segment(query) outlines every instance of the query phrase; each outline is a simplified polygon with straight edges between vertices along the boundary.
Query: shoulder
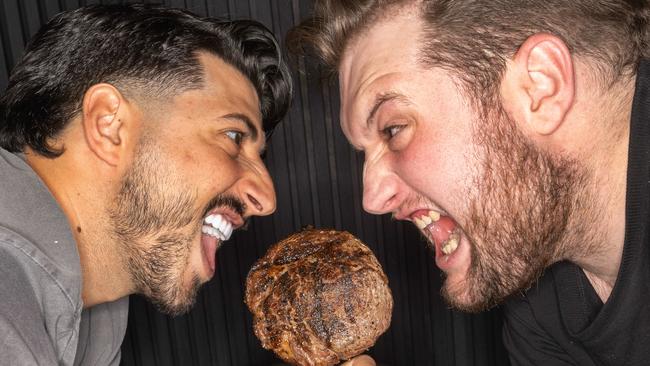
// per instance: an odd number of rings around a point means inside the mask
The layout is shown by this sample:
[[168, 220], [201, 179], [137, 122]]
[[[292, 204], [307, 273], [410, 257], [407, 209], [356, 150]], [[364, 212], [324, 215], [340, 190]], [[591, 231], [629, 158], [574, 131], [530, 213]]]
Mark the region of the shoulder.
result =
[[75, 299], [70, 287], [75, 285], [61, 280], [57, 268], [29, 241], [8, 229], [0, 226], [0, 352], [3, 356], [3, 360], [15, 358], [21, 364], [29, 364], [30, 357], [36, 358], [38, 364], [49, 364], [47, 360], [55, 364], [73, 357], [77, 339], [78, 327], [82, 306], [80, 297]]
[[53, 344], [45, 329], [43, 318], [42, 304], [39, 299], [38, 290], [32, 286], [30, 276], [23, 261], [17, 258], [21, 256], [15, 249], [7, 244], [7, 238], [4, 234], [0, 239], [0, 352], [3, 356], [3, 360], [13, 364], [40, 364], [49, 360], [54, 364], [57, 359]]
[[4, 268], [13, 268], [12, 274], [21, 277], [20, 282], [11, 284], [6, 277], [0, 277], [0, 282], [8, 286], [19, 286], [25, 290], [30, 288], [41, 304], [48, 295], [59, 296], [63, 297], [59, 305], [66, 308], [70, 307], [74, 309], [81, 307], [80, 290], [80, 274], [69, 274], [67, 268], [63, 268], [42, 251], [39, 247], [19, 234], [0, 225], [0, 266]]

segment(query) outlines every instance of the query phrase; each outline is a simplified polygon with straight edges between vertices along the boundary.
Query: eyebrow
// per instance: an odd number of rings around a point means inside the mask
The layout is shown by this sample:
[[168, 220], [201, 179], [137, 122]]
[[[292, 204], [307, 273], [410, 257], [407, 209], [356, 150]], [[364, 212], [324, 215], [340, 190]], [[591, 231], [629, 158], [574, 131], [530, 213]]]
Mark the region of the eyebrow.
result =
[[[251, 138], [253, 142], [257, 142], [260, 133], [257, 127], [247, 115], [240, 113], [231, 113], [221, 117], [224, 118], [233, 120], [237, 120], [244, 123], [249, 131]], [[260, 150], [260, 156], [264, 153], [266, 149], [266, 144], [264, 140], [262, 147]]]
[[366, 127], [369, 128], [371, 122], [377, 112], [382, 105], [387, 102], [393, 100], [402, 100], [406, 98], [402, 95], [395, 92], [388, 92], [384, 93], [376, 94], [375, 100], [366, 120]]

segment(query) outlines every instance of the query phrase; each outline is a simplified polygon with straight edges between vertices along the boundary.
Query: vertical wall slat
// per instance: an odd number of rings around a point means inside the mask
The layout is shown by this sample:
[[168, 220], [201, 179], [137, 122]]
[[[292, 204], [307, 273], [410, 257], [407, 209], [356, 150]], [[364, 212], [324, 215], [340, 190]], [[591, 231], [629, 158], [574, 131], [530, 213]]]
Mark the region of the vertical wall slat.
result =
[[[10, 69], [8, 61], [7, 63], [8, 55], [6, 51], [4, 41], [0, 36], [0, 90], [5, 90], [8, 84], [8, 77]], [[0, 14], [0, 27], [3, 20], [4, 16]]]
[[23, 36], [20, 14], [19, 9], [19, 5], [17, 0], [5, 0], [0, 3], [0, 10], [3, 15], [2, 24], [0, 24], [3, 34], [3, 39], [5, 47], [6, 47], [5, 52], [7, 56], [7, 62], [10, 68], [14, 66], [22, 55], [23, 46], [26, 41]]

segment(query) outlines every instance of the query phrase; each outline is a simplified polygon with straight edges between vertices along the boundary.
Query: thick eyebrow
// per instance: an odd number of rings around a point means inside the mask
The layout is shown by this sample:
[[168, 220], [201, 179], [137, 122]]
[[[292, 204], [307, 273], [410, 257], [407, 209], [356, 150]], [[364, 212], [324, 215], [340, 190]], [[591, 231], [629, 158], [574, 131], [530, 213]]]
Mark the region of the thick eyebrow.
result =
[[402, 100], [406, 98], [402, 95], [395, 92], [388, 92], [384, 93], [376, 94], [375, 100], [366, 120], [366, 128], [369, 128], [371, 122], [377, 112], [382, 105], [386, 102], [397, 99]]
[[[244, 123], [249, 131], [250, 137], [253, 142], [257, 142], [258, 138], [261, 134], [257, 127], [247, 115], [240, 113], [233, 113], [222, 116], [222, 118], [230, 119], [239, 121]], [[260, 155], [263, 154], [266, 149], [266, 144], [264, 140], [262, 147], [260, 150]]]

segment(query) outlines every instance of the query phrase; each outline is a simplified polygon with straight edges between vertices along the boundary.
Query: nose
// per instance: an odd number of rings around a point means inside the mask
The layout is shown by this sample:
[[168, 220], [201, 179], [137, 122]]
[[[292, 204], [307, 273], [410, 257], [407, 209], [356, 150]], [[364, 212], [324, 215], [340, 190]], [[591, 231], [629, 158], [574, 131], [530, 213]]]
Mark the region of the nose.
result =
[[246, 205], [246, 216], [265, 216], [274, 212], [276, 208], [276, 197], [273, 182], [268, 171], [261, 160], [256, 164], [245, 171], [238, 185], [238, 196], [243, 200]]
[[367, 160], [364, 164], [363, 177], [363, 209], [369, 213], [378, 215], [392, 212], [397, 209], [401, 201], [400, 186], [401, 181], [399, 177], [390, 167], [390, 162], [386, 159], [380, 159], [376, 161]]

